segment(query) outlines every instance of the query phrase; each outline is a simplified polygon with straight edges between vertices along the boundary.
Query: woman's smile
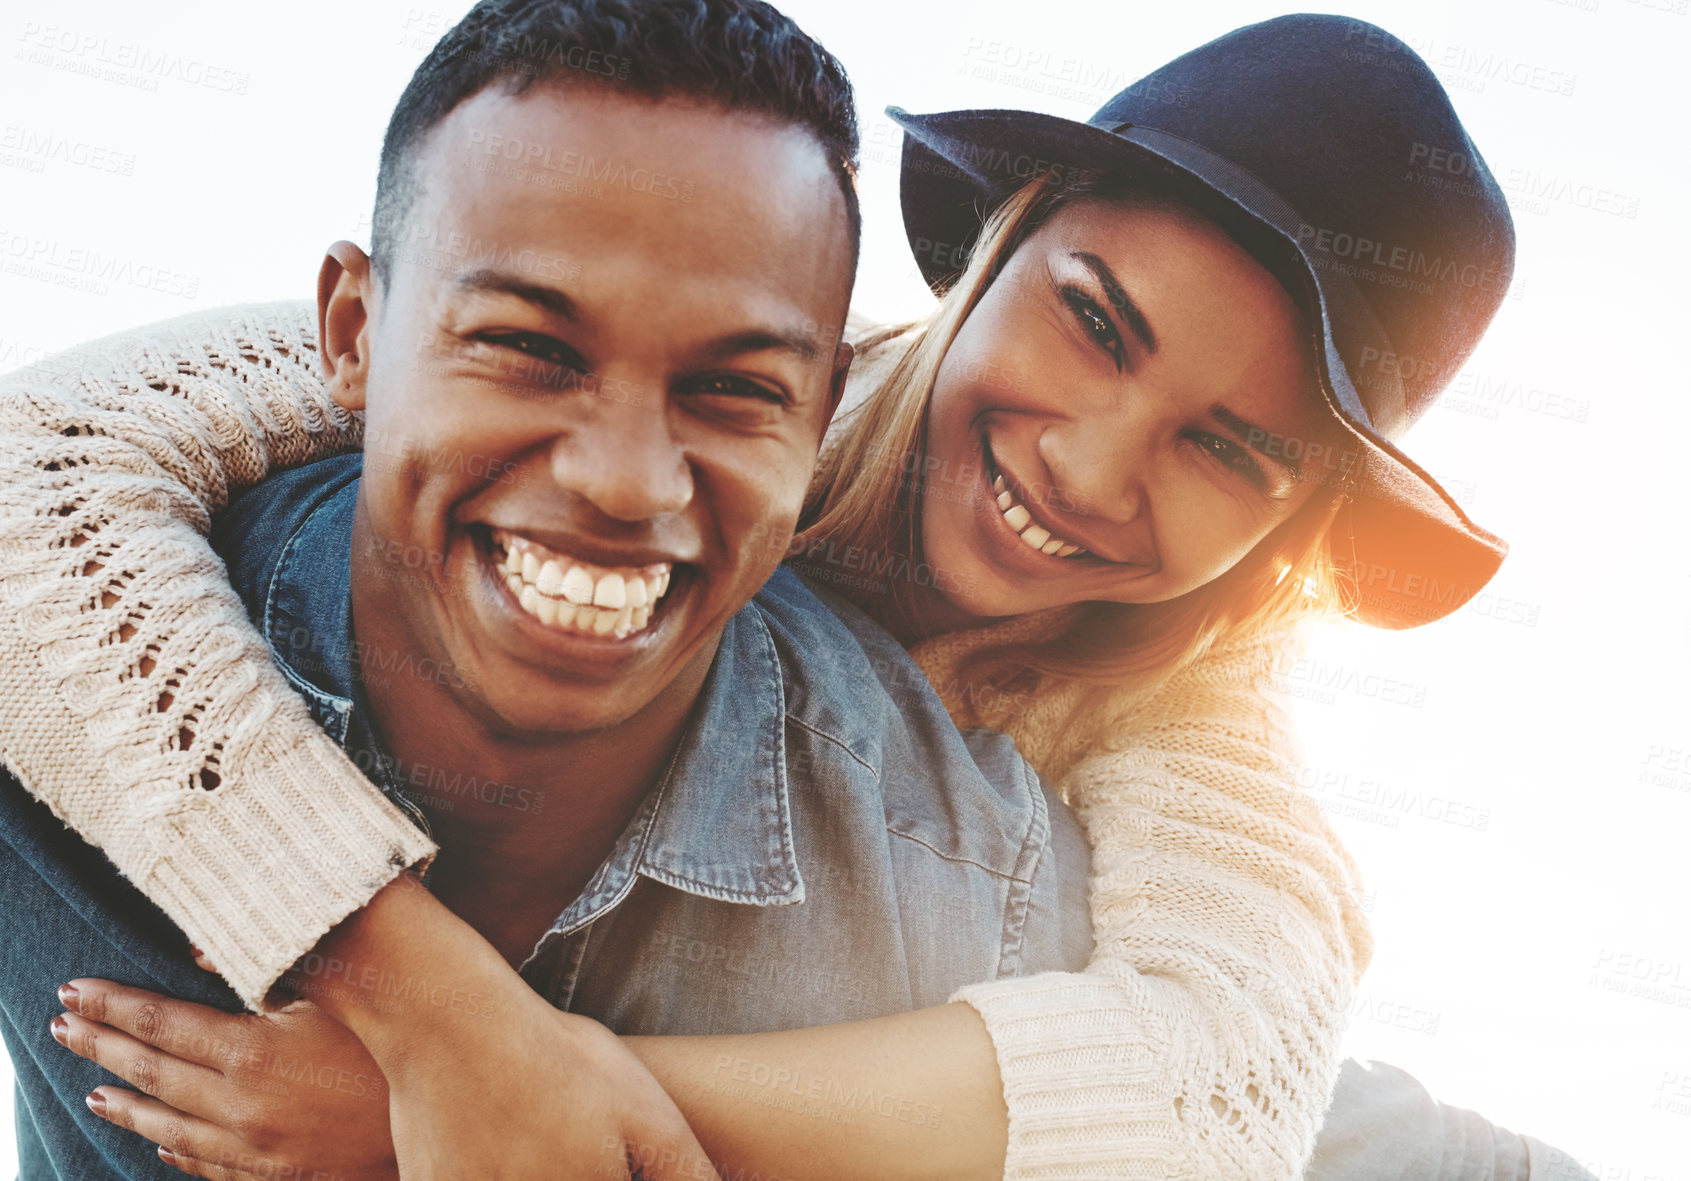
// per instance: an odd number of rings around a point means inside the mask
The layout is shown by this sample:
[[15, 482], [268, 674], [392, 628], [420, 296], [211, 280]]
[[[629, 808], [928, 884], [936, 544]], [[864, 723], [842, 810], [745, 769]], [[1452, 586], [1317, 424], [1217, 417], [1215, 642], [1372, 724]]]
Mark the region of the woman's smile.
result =
[[[1048, 586], [1069, 588], [1059, 592], [1062, 601], [1079, 601], [1120, 586], [1123, 578], [1139, 578], [1156, 573], [1156, 562], [1116, 562], [1099, 555], [1057, 530], [1065, 528], [1062, 517], [1049, 506], [1066, 498], [1054, 487], [1021, 479], [993, 453], [990, 437], [981, 435], [979, 473], [970, 494], [974, 530], [979, 543], [969, 546], [965, 569], [957, 570], [959, 585], [974, 585], [979, 567], [990, 567], [998, 579], [1013, 582], [1038, 581]], [[1043, 496], [1033, 489], [1046, 488]]]
[[1027, 493], [1023, 484], [1006, 474], [993, 455], [989, 439], [983, 443], [983, 478], [989, 483], [991, 496], [1005, 526], [1031, 551], [1060, 559], [1069, 559], [1088, 552], [1082, 545], [1068, 540], [1048, 524], [1037, 504], [1036, 498]]

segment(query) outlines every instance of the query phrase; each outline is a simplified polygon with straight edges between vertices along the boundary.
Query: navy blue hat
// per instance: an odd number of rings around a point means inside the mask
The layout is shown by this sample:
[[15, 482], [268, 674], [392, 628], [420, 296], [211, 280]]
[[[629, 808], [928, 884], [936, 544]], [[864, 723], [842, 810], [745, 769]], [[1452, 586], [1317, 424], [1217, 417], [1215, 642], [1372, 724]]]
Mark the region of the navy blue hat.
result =
[[902, 198], [907, 234], [925, 278], [937, 292], [955, 280], [991, 206], [1037, 175], [1085, 169], [1145, 180], [1211, 217], [1270, 267], [1321, 332], [1315, 346], [1323, 396], [1357, 443], [1347, 460], [1325, 466], [1350, 495], [1333, 532], [1333, 557], [1358, 586], [1360, 620], [1397, 629], [1439, 618], [1461, 606], [1494, 575], [1508, 547], [1474, 522], [1397, 444], [1469, 357], [1508, 289], [1514, 265], [1514, 227], [1504, 198], [1427, 64], [1404, 43], [1367, 22], [1334, 16], [1296, 14], [1238, 29], [1182, 56], [1119, 92], [1085, 123], [1029, 111], [974, 110], [915, 116], [895, 107], [887, 112], [904, 130]]

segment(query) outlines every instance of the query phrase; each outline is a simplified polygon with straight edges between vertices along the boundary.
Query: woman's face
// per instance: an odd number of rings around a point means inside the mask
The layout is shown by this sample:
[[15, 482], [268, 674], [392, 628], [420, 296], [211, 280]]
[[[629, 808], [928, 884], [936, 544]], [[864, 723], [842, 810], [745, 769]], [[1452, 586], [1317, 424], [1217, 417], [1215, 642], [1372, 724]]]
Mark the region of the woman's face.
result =
[[1022, 244], [963, 324], [939, 370], [931, 401], [922, 511], [923, 555], [948, 614], [979, 618], [1008, 616], [1081, 601], [1157, 602], [1189, 592], [1226, 572], [1307, 499], [1321, 482], [1299, 459], [1328, 453], [1342, 430], [1320, 400], [1304, 322], [1288, 294], [1263, 267], [1212, 223], [1185, 209], [1081, 199], [1064, 206]]

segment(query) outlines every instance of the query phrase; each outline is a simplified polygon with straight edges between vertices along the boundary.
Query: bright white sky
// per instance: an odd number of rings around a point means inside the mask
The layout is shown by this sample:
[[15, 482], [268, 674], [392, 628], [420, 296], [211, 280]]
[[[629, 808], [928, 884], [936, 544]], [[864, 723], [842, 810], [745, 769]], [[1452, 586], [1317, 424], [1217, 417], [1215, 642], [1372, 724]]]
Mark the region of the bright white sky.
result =
[[[1480, 608], [1406, 634], [1337, 629], [1320, 643], [1315, 669], [1295, 678], [1316, 789], [1367, 873], [1378, 948], [1347, 1038], [1349, 1052], [1405, 1066], [1443, 1097], [1566, 1147], [1606, 1180], [1691, 1180], [1691, 856], [1691, 688], [1688, 361], [1691, 176], [1684, 153], [1691, 29], [1686, 0], [1358, 0], [1346, 10], [1400, 34], [1437, 65], [1472, 135], [1517, 203], [1518, 286], [1466, 373], [1475, 390], [1466, 410], [1434, 408], [1408, 446], [1514, 549]], [[381, 129], [411, 70], [464, 4], [299, 0], [287, 5], [18, 0], [0, 18], [0, 372], [99, 334], [224, 303], [310, 295], [322, 247], [341, 235], [364, 239]], [[1227, 29], [1292, 10], [1253, 0], [1152, 4], [1139, 0], [790, 0], [784, 7], [839, 55], [856, 80], [864, 114], [866, 242], [857, 305], [888, 318], [920, 313], [927, 302], [897, 222], [895, 131], [879, 112], [890, 102], [915, 110], [1025, 106], [1083, 119], [1120, 86]], [[115, 282], [99, 295], [16, 274], [17, 253], [43, 238], [196, 279], [194, 298]], [[64, 52], [53, 29], [179, 58], [210, 85], [165, 76], [150, 91], [74, 71], [100, 54]], [[94, 147], [116, 172], [30, 151], [43, 134]], [[10, 1104], [0, 1102], [0, 1175], [11, 1170]], [[1420, 706], [1396, 704], [1377, 689], [1384, 680], [1408, 683]], [[1572, 93], [1508, 81], [1536, 76]]]

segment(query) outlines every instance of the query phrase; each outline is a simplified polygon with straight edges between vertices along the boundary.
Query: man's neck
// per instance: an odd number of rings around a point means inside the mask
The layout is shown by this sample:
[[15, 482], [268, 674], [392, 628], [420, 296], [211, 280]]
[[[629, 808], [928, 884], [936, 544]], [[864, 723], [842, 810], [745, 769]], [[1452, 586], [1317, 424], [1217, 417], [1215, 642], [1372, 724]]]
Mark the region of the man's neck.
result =
[[[429, 880], [434, 893], [516, 963], [524, 959], [541, 933], [580, 894], [673, 756], [703, 685], [713, 653], [708, 652], [643, 710], [616, 726], [579, 733], [513, 733], [478, 712], [449, 678], [389, 673], [368, 678], [363, 685], [376, 733], [395, 761], [396, 776], [425, 814], [441, 850]], [[419, 651], [393, 604], [385, 599], [383, 580], [355, 561], [353, 569], [353, 630], [359, 653]], [[385, 663], [411, 669], [431, 666], [419, 661]]]

